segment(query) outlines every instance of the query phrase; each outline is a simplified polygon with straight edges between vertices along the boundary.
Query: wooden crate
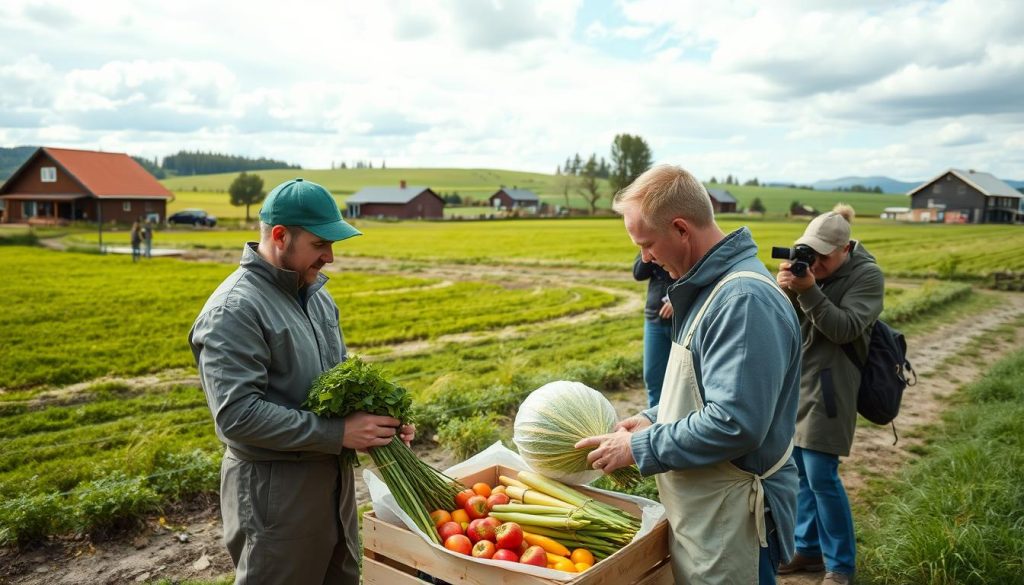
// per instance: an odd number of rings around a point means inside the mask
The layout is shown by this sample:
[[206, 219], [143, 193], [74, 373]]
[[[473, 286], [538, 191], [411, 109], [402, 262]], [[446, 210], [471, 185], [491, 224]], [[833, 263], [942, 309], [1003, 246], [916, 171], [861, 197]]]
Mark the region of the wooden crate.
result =
[[[629, 544], [611, 556], [569, 581], [551, 580], [494, 566], [473, 562], [454, 553], [438, 550], [428, 544], [419, 536], [402, 526], [397, 526], [378, 520], [372, 511], [363, 516], [363, 585], [397, 585], [423, 583], [416, 575], [419, 571], [452, 584], [498, 585], [670, 585], [673, 581], [669, 562], [668, 525], [664, 519], [649, 533]], [[515, 478], [518, 474], [516, 470], [500, 466], [494, 467], [460, 479], [468, 486], [480, 481], [496, 486], [499, 474]], [[595, 498], [615, 505], [632, 514], [639, 515], [639, 509], [631, 502], [581, 488]]]

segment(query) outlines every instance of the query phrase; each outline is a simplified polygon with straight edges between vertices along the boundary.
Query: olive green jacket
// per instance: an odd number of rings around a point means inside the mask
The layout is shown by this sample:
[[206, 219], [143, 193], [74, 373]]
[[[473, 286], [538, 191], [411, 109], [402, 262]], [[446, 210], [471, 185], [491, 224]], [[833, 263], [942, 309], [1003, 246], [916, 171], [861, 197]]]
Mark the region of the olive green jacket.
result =
[[798, 410], [795, 446], [841, 456], [849, 455], [854, 436], [857, 417], [856, 406], [860, 372], [842, 349], [842, 344], [851, 343], [862, 360], [866, 354], [871, 327], [883, 310], [884, 278], [872, 255], [854, 240], [853, 247], [846, 262], [830, 276], [809, 289], [795, 296], [794, 302], [800, 320], [802, 336], [802, 367], [800, 400]]

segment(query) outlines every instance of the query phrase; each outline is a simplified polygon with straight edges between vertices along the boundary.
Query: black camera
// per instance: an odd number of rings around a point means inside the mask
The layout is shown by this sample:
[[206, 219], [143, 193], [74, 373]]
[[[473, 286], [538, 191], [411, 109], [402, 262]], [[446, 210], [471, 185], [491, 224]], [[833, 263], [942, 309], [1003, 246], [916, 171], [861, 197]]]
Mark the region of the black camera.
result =
[[809, 246], [805, 244], [797, 244], [793, 248], [779, 247], [772, 247], [771, 258], [789, 260], [791, 263], [790, 270], [795, 277], [803, 277], [807, 274], [807, 270], [814, 264], [817, 258], [817, 253]]

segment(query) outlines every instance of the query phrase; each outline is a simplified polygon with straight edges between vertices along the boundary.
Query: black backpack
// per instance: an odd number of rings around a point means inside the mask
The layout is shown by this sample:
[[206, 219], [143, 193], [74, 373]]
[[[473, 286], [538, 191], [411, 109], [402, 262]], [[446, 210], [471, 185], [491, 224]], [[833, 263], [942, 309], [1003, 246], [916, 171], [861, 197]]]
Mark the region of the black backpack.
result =
[[858, 390], [857, 405], [857, 412], [866, 419], [876, 424], [892, 424], [894, 435], [898, 441], [893, 421], [898, 413], [904, 389], [917, 383], [916, 374], [906, 356], [907, 345], [904, 335], [881, 320], [877, 320], [872, 328], [865, 364], [861, 364], [852, 345], [848, 343], [841, 347], [861, 372], [861, 382]]

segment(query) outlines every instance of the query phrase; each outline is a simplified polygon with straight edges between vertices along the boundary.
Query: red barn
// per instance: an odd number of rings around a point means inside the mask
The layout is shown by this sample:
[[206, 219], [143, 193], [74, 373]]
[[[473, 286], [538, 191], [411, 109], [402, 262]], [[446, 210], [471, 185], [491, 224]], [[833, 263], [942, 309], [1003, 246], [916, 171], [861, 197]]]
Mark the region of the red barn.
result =
[[403, 179], [398, 187], [371, 187], [363, 188], [346, 200], [347, 218], [371, 218], [376, 217], [402, 219], [443, 219], [444, 200], [428, 187], [418, 186], [407, 186]]
[[140, 218], [151, 217], [158, 222], [166, 219], [167, 202], [174, 196], [139, 164], [126, 154], [44, 147], [40, 147], [28, 159], [0, 188], [0, 201], [4, 203], [3, 223], [24, 222], [50, 224], [60, 224], [78, 220], [130, 223]]

